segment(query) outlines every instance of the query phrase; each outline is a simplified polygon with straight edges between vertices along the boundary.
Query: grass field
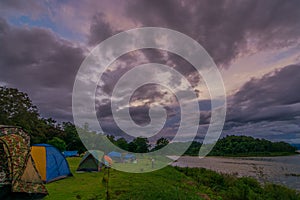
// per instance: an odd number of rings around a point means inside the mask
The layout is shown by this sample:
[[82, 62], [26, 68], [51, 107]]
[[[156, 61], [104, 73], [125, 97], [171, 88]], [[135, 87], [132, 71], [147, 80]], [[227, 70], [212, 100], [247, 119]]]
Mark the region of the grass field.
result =
[[[253, 179], [247, 178], [236, 178], [232, 176], [225, 175], [221, 175], [211, 171], [203, 169], [194, 169], [182, 168], [167, 167], [154, 172], [138, 174], [121, 172], [116, 170], [110, 169], [109, 187], [109, 199], [144, 199], [142, 200], [163, 199], [243, 199], [300, 199], [300, 196], [294, 191], [281, 186], [272, 185], [260, 186], [258, 182]], [[54, 182], [50, 183], [46, 185], [50, 194], [44, 199], [48, 200], [83, 199], [91, 200], [96, 199], [106, 199], [106, 193], [105, 180], [103, 183], [103, 177], [107, 177], [107, 171], [95, 173], [74, 173], [79, 163], [80, 158], [69, 158], [68, 161], [72, 172], [74, 176]], [[130, 167], [135, 164], [125, 164]], [[147, 161], [144, 162], [148, 167]]]
[[[201, 199], [199, 195], [194, 195], [197, 193], [196, 189], [189, 185], [193, 180], [171, 167], [167, 167], [165, 168], [154, 172], [138, 174], [120, 172], [116, 170], [110, 169], [109, 192], [110, 199]], [[107, 172], [77, 173], [75, 171], [81, 158], [69, 158], [68, 161], [72, 172], [74, 176], [51, 183], [46, 185], [50, 195], [45, 198], [46, 200], [75, 199], [105, 199], [106, 197], [105, 181], [103, 184], [103, 176], [107, 177]], [[135, 164], [125, 164], [129, 167]]]

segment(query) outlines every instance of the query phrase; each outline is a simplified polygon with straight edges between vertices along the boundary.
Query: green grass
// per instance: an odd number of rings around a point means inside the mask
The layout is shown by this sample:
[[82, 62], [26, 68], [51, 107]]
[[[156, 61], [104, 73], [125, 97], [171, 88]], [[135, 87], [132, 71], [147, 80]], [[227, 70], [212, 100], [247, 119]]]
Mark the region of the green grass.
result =
[[105, 194], [104, 193], [104, 185], [102, 184], [103, 172], [97, 173], [75, 173], [81, 158], [69, 158], [68, 161], [73, 176], [50, 183], [46, 185], [49, 195], [44, 199], [48, 200], [53, 199], [57, 200], [68, 199], [103, 199]]
[[[202, 195], [194, 189], [196, 188], [190, 187], [189, 183], [193, 182], [191, 178], [187, 177], [170, 166], [154, 172], [138, 174], [121, 172], [110, 168], [109, 191], [110, 199], [201, 199], [199, 195]], [[74, 173], [79, 163], [80, 158], [69, 158], [68, 161], [72, 172], [74, 176], [47, 184], [46, 186], [50, 194], [45, 198], [46, 200], [75, 199], [106, 199], [106, 194], [105, 183], [103, 183], [103, 176], [107, 177], [107, 171], [108, 170], [96, 173]], [[150, 167], [148, 160], [140, 160], [140, 166]], [[135, 167], [135, 164], [128, 164], [124, 167]]]
[[199, 190], [204, 191], [212, 197], [212, 199], [237, 200], [271, 200], [275, 199], [282, 200], [300, 200], [300, 194], [294, 190], [278, 185], [267, 183], [263, 186], [259, 184], [259, 182], [252, 178], [246, 177], [238, 178], [231, 175], [219, 174], [210, 170], [202, 168], [175, 168], [191, 178], [196, 181], [197, 186]]
[[[109, 187], [109, 195], [110, 199], [132, 199], [136, 200], [171, 199], [218, 199], [281, 199], [300, 199], [300, 196], [296, 192], [285, 187], [270, 184], [263, 187], [254, 179], [246, 178], [238, 178], [227, 175], [222, 175], [212, 171], [203, 169], [177, 168], [168, 166], [158, 171], [138, 174], [121, 172], [116, 170], [110, 169]], [[106, 193], [105, 182], [103, 182], [103, 177], [107, 177], [107, 171], [103, 171], [95, 173], [74, 173], [79, 163], [80, 158], [69, 158], [68, 161], [72, 172], [74, 176], [45, 185], [50, 193], [44, 200], [87, 199], [87, 200], [100, 199], [106, 199]], [[132, 167], [144, 165], [149, 167], [150, 162], [146, 160], [140, 160], [140, 165], [129, 164], [125, 164], [125, 167]]]
[[[147, 172], [156, 171], [153, 169], [160, 169], [164, 167], [173, 160], [163, 156], [155, 156], [151, 157], [147, 156], [139, 156], [138, 158], [138, 162], [136, 163], [114, 163], [115, 168], [117, 169], [119, 168], [123, 170], [121, 171], [134, 172], [132, 173], [143, 172]], [[154, 165], [152, 169], [152, 164], [151, 159], [154, 158]]]

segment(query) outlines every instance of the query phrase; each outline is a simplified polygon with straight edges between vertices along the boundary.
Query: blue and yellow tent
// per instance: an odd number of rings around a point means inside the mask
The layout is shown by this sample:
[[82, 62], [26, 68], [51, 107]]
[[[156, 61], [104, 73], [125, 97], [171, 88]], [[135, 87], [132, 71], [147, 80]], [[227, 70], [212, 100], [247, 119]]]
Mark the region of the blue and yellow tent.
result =
[[31, 154], [41, 177], [43, 181], [47, 183], [53, 181], [69, 176], [73, 176], [72, 175], [70, 171], [69, 166], [65, 158], [60, 151], [51, 145], [47, 144], [37, 144], [32, 146], [31, 150]]

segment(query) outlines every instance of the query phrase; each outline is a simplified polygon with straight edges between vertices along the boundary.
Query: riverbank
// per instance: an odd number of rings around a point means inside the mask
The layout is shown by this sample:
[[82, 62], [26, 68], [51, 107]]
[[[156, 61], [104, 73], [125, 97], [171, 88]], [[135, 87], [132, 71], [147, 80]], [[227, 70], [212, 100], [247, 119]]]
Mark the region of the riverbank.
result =
[[196, 168], [204, 168], [212, 170], [220, 173], [236, 175], [238, 177], [252, 177], [256, 179], [262, 183], [269, 182], [283, 185], [300, 191], [300, 154], [290, 156], [268, 157], [207, 157], [200, 159], [197, 157], [186, 156], [180, 157], [177, 161], [172, 164], [174, 166]]

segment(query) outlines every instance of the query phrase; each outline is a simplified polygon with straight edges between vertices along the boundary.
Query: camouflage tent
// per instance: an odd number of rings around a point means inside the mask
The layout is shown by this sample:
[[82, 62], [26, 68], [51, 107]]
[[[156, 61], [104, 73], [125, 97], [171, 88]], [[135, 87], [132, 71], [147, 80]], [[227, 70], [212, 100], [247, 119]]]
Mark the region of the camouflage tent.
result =
[[38, 194], [47, 194], [47, 190], [43, 184], [40, 176], [37, 171], [33, 160], [30, 153], [30, 138], [20, 127], [4, 126], [0, 125], [0, 186], [10, 185], [11, 189], [11, 192], [25, 193]]

